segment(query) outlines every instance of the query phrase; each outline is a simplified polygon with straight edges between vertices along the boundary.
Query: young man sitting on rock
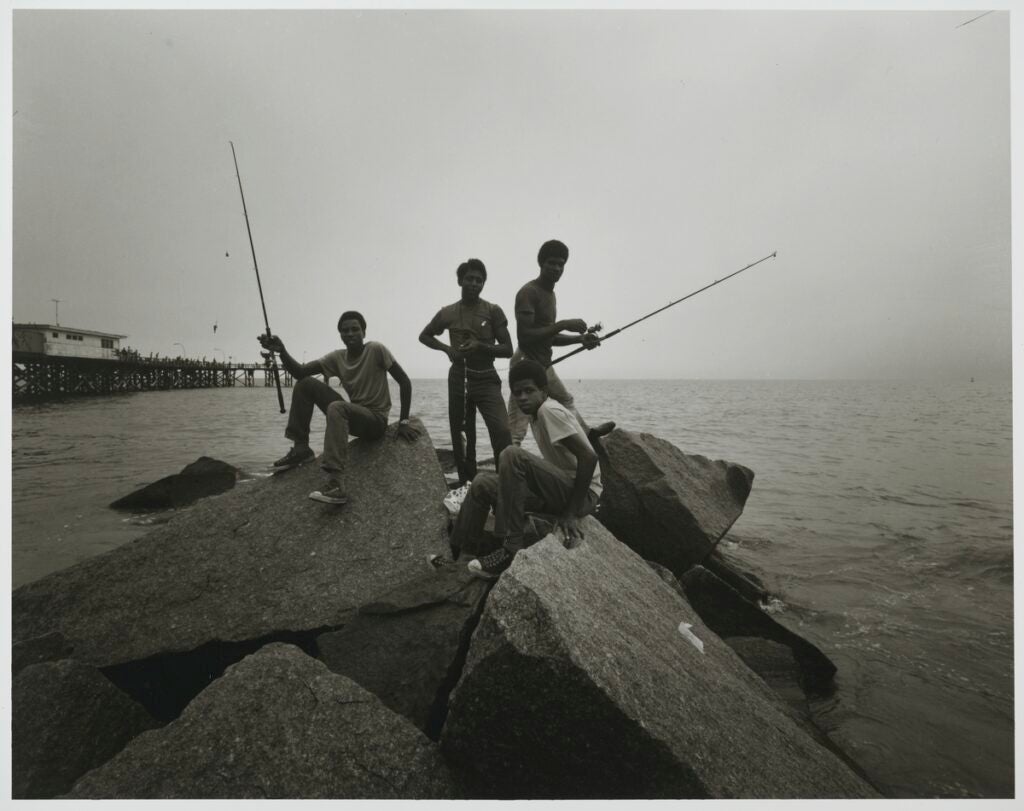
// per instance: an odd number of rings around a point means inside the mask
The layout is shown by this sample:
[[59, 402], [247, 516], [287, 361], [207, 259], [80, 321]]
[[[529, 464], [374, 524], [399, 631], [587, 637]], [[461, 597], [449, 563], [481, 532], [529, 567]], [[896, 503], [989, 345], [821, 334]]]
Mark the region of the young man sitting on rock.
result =
[[578, 520], [596, 509], [602, 488], [597, 456], [584, 430], [568, 408], [548, 396], [548, 377], [544, 366], [533, 360], [523, 360], [510, 369], [508, 379], [512, 396], [520, 409], [527, 417], [541, 456], [534, 455], [516, 445], [506, 447], [498, 458], [498, 473], [482, 472], [477, 474], [461, 507], [452, 535], [453, 554], [457, 557], [459, 549], [480, 537], [490, 509], [495, 508], [495, 536], [502, 539], [502, 544], [495, 552], [468, 563], [472, 575], [486, 579], [496, 579], [511, 563], [515, 555], [523, 546], [527, 510], [553, 514], [567, 544], [583, 537]]
[[[294, 442], [292, 449], [272, 466], [277, 470], [286, 470], [313, 459], [315, 454], [309, 445], [309, 434], [314, 404], [326, 414], [327, 422], [321, 466], [327, 477], [324, 487], [309, 494], [310, 499], [330, 504], [344, 504], [348, 500], [341, 487], [341, 477], [347, 462], [349, 435], [371, 439], [382, 437], [387, 428], [391, 405], [387, 374], [399, 385], [401, 408], [397, 435], [408, 441], [414, 441], [420, 432], [409, 423], [412, 386], [407, 375], [385, 346], [377, 342], [365, 342], [366, 320], [358, 311], [345, 311], [338, 320], [338, 330], [345, 349], [335, 350], [312, 362], [301, 364], [290, 355], [279, 337], [260, 335], [258, 339], [263, 348], [279, 354], [285, 368], [295, 379], [285, 436]], [[339, 378], [349, 400], [313, 375]]]

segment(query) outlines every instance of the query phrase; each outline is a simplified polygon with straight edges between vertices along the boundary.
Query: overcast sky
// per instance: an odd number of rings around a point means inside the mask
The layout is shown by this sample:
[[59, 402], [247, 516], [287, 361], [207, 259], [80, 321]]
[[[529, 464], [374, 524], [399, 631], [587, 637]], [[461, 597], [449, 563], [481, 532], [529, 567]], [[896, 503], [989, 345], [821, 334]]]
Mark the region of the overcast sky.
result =
[[482, 258], [490, 273], [484, 296], [511, 313], [515, 291], [537, 273], [536, 248], [552, 236], [567, 242], [571, 255], [558, 291], [560, 317], [601, 321], [609, 331], [777, 250], [778, 257], [637, 326], [561, 367], [569, 377], [800, 378], [1009, 378], [1011, 353], [1009, 14], [1000, 10], [961, 27], [979, 12], [701, 11], [15, 11], [13, 34], [13, 320], [52, 323], [56, 297], [62, 325], [127, 334], [139, 351], [256, 359], [263, 319], [229, 143], [235, 142], [271, 326], [297, 358], [310, 360], [339, 345], [335, 324], [342, 309], [360, 309], [369, 321], [368, 338], [384, 342], [413, 377], [444, 377], [448, 360], [417, 343], [418, 333], [440, 306], [458, 299], [454, 269], [469, 256]]

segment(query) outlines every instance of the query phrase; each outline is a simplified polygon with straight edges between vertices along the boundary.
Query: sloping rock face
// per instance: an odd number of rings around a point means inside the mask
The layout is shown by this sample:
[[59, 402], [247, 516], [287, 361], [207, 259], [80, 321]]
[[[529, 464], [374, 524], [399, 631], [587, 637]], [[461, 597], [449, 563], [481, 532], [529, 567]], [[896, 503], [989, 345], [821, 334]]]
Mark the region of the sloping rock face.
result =
[[73, 653], [73, 648], [60, 632], [51, 632], [40, 636], [23, 640], [12, 645], [11, 656], [12, 676], [16, 675], [26, 667], [44, 662], [55, 661], [66, 658], [70, 658]]
[[95, 668], [69, 660], [27, 666], [12, 681], [12, 793], [14, 798], [26, 799], [55, 797], [68, 791], [80, 776], [110, 759], [134, 737], [143, 731], [157, 726], [157, 722], [140, 706], [119, 690]]
[[455, 797], [457, 791], [436, 747], [412, 725], [383, 706], [374, 696], [292, 646], [274, 643], [232, 666], [185, 709], [180, 718], [160, 730], [140, 735], [110, 762], [80, 779], [68, 796], [72, 798], [212, 798], [294, 798], [439, 799]]
[[386, 706], [407, 718], [436, 741], [447, 712], [448, 695], [458, 679], [471, 633], [482, 611], [489, 583], [473, 577], [463, 565], [451, 565], [436, 573], [430, 572], [407, 582], [359, 609], [357, 616], [341, 630], [321, 635], [316, 640], [320, 659], [334, 672], [347, 676], [379, 697]]
[[702, 561], [701, 565], [735, 590], [745, 599], [752, 603], [757, 604], [768, 602], [771, 596], [762, 580], [755, 574], [745, 569], [740, 561], [734, 558], [720, 543], [709, 556]]
[[[836, 667], [820, 649], [783, 626], [710, 571], [701, 566], [695, 566], [680, 579], [686, 598], [708, 626], [720, 637], [728, 643], [734, 638], [756, 637], [783, 645], [788, 649], [800, 675], [797, 682], [806, 694], [828, 693], [832, 688]], [[762, 673], [752, 664], [755, 670], [770, 681], [768, 671]], [[774, 664], [770, 669], [775, 674], [774, 683], [779, 682]], [[751, 663], [760, 660], [769, 661], [763, 657], [753, 657]], [[748, 643], [747, 649], [754, 650]]]
[[446, 488], [430, 441], [420, 423], [421, 436], [414, 444], [396, 439], [394, 424], [380, 441], [355, 440], [350, 447], [349, 503], [341, 508], [309, 501], [307, 493], [322, 486], [322, 476], [314, 463], [240, 487], [185, 512], [140, 539], [14, 590], [12, 598], [12, 634], [15, 642], [59, 631], [72, 647], [74, 658], [101, 667], [174, 652], [190, 651], [207, 643], [257, 639], [285, 632], [322, 631], [342, 624], [358, 607], [380, 593], [422, 571], [424, 555], [445, 551], [447, 518], [442, 503]]
[[202, 456], [194, 462], [186, 466], [180, 473], [165, 477], [111, 503], [110, 508], [128, 510], [150, 510], [174, 508], [189, 505], [204, 497], [225, 492], [235, 486], [239, 470], [226, 463], [206, 456]]
[[[586, 518], [584, 544], [567, 551], [552, 535], [519, 554], [492, 590], [472, 641], [463, 675], [453, 695], [441, 742], [451, 764], [460, 770], [473, 796], [508, 798], [770, 798], [873, 797], [877, 794], [832, 754], [803, 733], [771, 690], [720, 640], [709, 631], [689, 605], [642, 560], [593, 519]], [[680, 632], [680, 623], [686, 623], [703, 648]]]
[[741, 514], [752, 485], [754, 472], [741, 465], [684, 453], [670, 443], [648, 434], [617, 429], [603, 439], [608, 459], [602, 463], [603, 491], [598, 519], [617, 537], [645, 558], [662, 564], [678, 576], [705, 558]]

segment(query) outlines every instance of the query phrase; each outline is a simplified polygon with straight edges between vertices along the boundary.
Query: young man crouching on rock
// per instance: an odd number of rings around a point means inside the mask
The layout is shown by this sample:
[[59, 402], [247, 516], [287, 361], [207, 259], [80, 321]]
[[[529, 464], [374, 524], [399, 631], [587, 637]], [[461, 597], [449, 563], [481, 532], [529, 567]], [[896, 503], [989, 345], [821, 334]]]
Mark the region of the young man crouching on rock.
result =
[[602, 488], [597, 456], [585, 432], [568, 408], [548, 396], [548, 381], [546, 369], [536, 361], [524, 360], [510, 368], [508, 379], [511, 394], [522, 413], [528, 416], [532, 433], [543, 456], [538, 457], [515, 445], [504, 448], [499, 457], [497, 474], [483, 471], [475, 477], [460, 510], [451, 539], [454, 555], [467, 541], [476, 540], [482, 533], [490, 508], [495, 507], [495, 534], [503, 544], [493, 553], [468, 563], [471, 573], [480, 578], [495, 579], [510, 565], [516, 553], [522, 548], [527, 510], [554, 514], [567, 543], [583, 538], [578, 519], [595, 511]]
[[[279, 337], [262, 335], [258, 338], [263, 348], [278, 353], [285, 368], [295, 379], [285, 436], [295, 444], [286, 455], [274, 463], [275, 470], [285, 470], [313, 459], [315, 455], [308, 442], [314, 404], [326, 414], [327, 422], [321, 466], [327, 477], [324, 487], [309, 494], [310, 499], [331, 504], [344, 504], [348, 500], [341, 487], [341, 476], [347, 461], [349, 435], [371, 439], [382, 437], [387, 428], [391, 405], [387, 373], [395, 380], [400, 390], [401, 410], [397, 435], [408, 441], [414, 441], [420, 432], [409, 423], [412, 387], [407, 375], [385, 346], [377, 342], [365, 342], [366, 320], [357, 311], [345, 311], [339, 319], [338, 330], [345, 349], [335, 350], [310, 363], [300, 364], [289, 354]], [[338, 391], [312, 376], [339, 377], [350, 400], [346, 401]]]

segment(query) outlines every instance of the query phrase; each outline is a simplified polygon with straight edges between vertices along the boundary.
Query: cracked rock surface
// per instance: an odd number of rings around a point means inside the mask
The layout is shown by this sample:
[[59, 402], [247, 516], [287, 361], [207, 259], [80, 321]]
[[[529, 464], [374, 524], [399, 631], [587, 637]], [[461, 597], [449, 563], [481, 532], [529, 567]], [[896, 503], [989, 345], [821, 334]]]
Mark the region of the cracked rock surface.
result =
[[421, 436], [414, 444], [395, 439], [395, 424], [381, 441], [355, 440], [350, 447], [350, 466], [360, 471], [346, 480], [351, 501], [343, 508], [315, 503], [306, 496], [322, 486], [322, 475], [316, 462], [261, 480], [243, 483], [229, 492], [205, 500], [137, 540], [16, 589], [12, 596], [12, 635], [15, 642], [59, 632], [77, 659], [98, 666], [109, 666], [164, 653], [189, 651], [211, 641], [247, 640], [287, 632], [340, 626], [361, 603], [421, 571], [425, 554], [445, 551], [447, 518], [442, 502], [446, 489], [434, 449], [421, 423]]
[[489, 584], [472, 576], [464, 565], [450, 565], [438, 572], [427, 572], [396, 587], [360, 608], [358, 614], [340, 631], [320, 635], [317, 639], [318, 656], [333, 671], [351, 678], [380, 697], [387, 706], [409, 719], [435, 740], [446, 712], [448, 693], [456, 682], [470, 631], [478, 618]]
[[[463, 674], [452, 696], [441, 743], [452, 767], [458, 769], [472, 796], [496, 798], [811, 798], [874, 797], [878, 794], [839, 759], [810, 738], [790, 716], [787, 706], [700, 619], [692, 607], [641, 558], [589, 516], [581, 522], [587, 536], [581, 545], [569, 551], [552, 535], [519, 554], [491, 591], [472, 640]], [[684, 622], [702, 647], [679, 631]]]
[[272, 643], [231, 667], [187, 707], [180, 717], [163, 728], [141, 734], [110, 762], [82, 777], [67, 796], [71, 798], [235, 798], [440, 799], [456, 797], [457, 790], [435, 744], [403, 718], [389, 710], [373, 695], [290, 644]]
[[106, 762], [140, 732], [157, 726], [157, 722], [140, 706], [119, 690], [95, 668], [70, 660], [29, 665], [19, 672], [12, 681], [12, 794], [14, 798], [51, 798], [67, 791], [82, 774]]

